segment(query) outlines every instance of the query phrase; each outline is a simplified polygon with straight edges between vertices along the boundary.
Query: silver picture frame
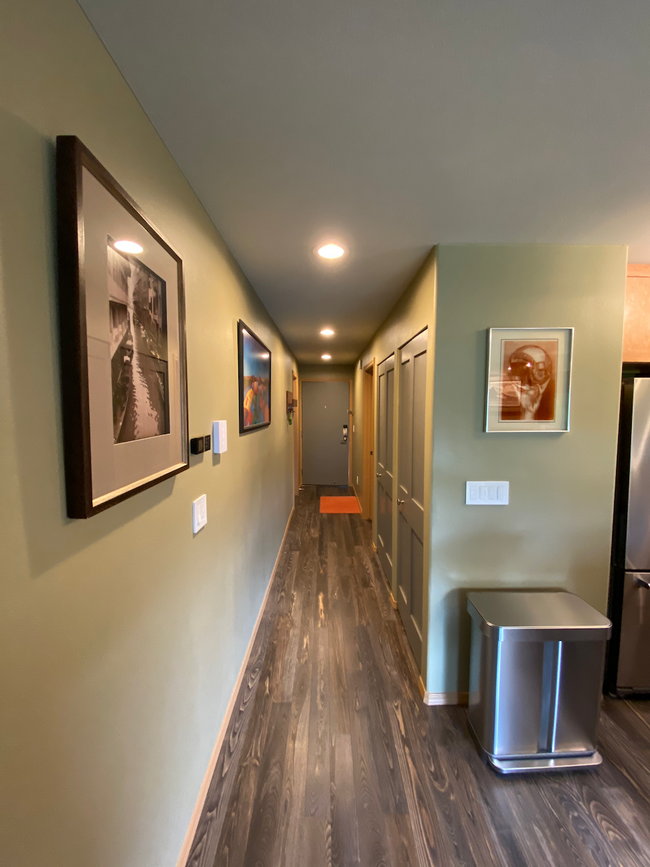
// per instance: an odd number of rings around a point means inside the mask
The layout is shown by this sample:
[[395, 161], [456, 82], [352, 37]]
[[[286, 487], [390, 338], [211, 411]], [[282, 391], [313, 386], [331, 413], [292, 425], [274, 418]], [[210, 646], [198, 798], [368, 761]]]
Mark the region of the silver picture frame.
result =
[[569, 327], [496, 327], [487, 329], [485, 433], [565, 433], [570, 431], [571, 392], [574, 342], [574, 327]]

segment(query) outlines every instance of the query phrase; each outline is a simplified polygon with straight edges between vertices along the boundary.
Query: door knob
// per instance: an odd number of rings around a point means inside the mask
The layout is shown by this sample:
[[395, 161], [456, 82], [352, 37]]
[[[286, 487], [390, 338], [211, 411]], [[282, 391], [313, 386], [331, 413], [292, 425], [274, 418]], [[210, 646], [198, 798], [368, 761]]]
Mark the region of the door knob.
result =
[[379, 472], [376, 473], [377, 478], [381, 477], [381, 473]]
[[401, 499], [397, 499], [397, 503], [399, 507], [400, 506], [404, 504], [405, 500]]

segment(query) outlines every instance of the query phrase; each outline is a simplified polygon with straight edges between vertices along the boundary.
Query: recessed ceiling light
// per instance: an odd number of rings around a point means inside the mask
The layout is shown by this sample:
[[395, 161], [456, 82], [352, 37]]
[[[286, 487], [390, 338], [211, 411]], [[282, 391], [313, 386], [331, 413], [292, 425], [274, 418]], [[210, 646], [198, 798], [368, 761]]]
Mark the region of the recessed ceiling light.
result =
[[334, 335], [334, 331], [330, 328], [325, 328], [320, 331], [320, 334], [323, 336], [329, 337]]
[[343, 256], [346, 251], [342, 246], [334, 243], [330, 243], [322, 246], [317, 249], [318, 255], [326, 259], [337, 259]]
[[114, 247], [118, 250], [125, 253], [136, 254], [143, 252], [143, 247], [137, 243], [132, 241], [126, 240], [120, 240], [115, 242], [114, 243]]
[[331, 360], [331, 355], [327, 354], [324, 354], [320, 357], [324, 360]]

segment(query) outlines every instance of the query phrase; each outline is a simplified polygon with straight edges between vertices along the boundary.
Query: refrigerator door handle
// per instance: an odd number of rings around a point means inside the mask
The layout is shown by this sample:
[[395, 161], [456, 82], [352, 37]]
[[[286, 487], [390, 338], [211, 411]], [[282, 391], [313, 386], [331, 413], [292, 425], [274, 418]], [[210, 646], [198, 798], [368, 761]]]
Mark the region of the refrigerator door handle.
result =
[[646, 589], [650, 589], [650, 581], [641, 578], [637, 575], [634, 576], [634, 581], [637, 585]]

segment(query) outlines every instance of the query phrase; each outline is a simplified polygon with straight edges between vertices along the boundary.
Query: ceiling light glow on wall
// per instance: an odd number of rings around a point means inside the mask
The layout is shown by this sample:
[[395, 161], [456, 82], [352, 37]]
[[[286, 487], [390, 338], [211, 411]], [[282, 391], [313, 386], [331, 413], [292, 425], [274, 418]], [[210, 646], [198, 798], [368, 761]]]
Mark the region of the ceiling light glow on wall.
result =
[[318, 255], [326, 259], [337, 259], [341, 257], [345, 254], [345, 250], [341, 245], [330, 243], [322, 246], [317, 249]]
[[331, 355], [328, 354], [324, 354], [320, 357], [324, 360], [331, 360]]
[[333, 336], [335, 332], [330, 328], [325, 328], [320, 331], [320, 335], [327, 337]]
[[115, 249], [125, 253], [134, 254], [143, 253], [143, 247], [137, 243], [132, 241], [126, 240], [119, 240], [114, 243]]

